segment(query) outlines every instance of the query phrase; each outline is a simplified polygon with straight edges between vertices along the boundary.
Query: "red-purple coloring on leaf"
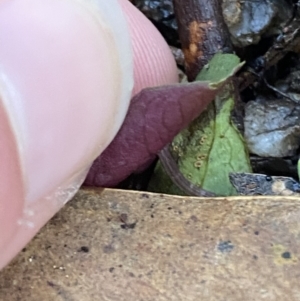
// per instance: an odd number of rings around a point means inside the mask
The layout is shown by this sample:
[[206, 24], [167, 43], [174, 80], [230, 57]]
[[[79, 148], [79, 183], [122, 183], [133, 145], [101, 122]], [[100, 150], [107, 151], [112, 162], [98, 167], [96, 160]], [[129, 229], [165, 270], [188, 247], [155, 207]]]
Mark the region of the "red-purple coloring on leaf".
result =
[[133, 173], [147, 167], [154, 159], [157, 154], [183, 129], [203, 111], [214, 98], [219, 90], [210, 87], [209, 83], [203, 82], [192, 82], [194, 83], [178, 84], [144, 89], [132, 99], [131, 104], [124, 122], [120, 130], [115, 138], [102, 154], [95, 160], [86, 178], [85, 185], [91, 186], [108, 187], [114, 187]]

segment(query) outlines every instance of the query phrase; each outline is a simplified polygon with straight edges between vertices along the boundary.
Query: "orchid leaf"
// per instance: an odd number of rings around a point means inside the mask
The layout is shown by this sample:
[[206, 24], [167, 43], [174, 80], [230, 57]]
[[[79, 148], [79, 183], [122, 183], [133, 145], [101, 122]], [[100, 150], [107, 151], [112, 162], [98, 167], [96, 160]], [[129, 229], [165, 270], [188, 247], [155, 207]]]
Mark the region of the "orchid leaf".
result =
[[[232, 123], [230, 117], [234, 104], [233, 98], [230, 95], [228, 84], [217, 97], [202, 116], [193, 123], [193, 136], [189, 135], [189, 140], [185, 145], [185, 149], [180, 151], [185, 154], [180, 156], [178, 163], [180, 171], [193, 183], [204, 189], [215, 193], [218, 195], [232, 195], [236, 194], [236, 190], [232, 187], [228, 176], [230, 172], [251, 172], [249, 158], [243, 138]], [[178, 141], [183, 140], [180, 136], [185, 134], [186, 131], [176, 137], [172, 144], [173, 148], [180, 149]]]
[[[251, 168], [248, 153], [242, 136], [231, 121], [231, 113], [234, 106], [234, 102], [232, 84], [229, 83], [224, 86], [215, 99], [201, 115], [184, 130], [174, 138], [170, 149], [174, 158], [177, 162], [180, 172], [192, 183], [204, 189], [220, 195], [232, 195], [236, 194], [236, 190], [232, 187], [228, 176], [230, 172], [251, 172]], [[237, 56], [231, 54], [227, 55], [217, 54], [205, 68], [198, 75], [197, 80], [213, 80], [217, 81], [221, 78], [225, 78], [223, 73], [242, 66], [241, 65]], [[155, 171], [154, 178], [150, 186], [154, 191], [158, 191], [155, 187], [155, 182], [160, 183], [158, 187], [167, 187], [168, 189], [159, 192], [178, 194], [178, 188], [173, 185], [167, 185], [158, 179], [166, 178], [159, 164]]]
[[196, 81], [209, 81], [213, 83], [217, 83], [222, 81], [230, 76], [235, 74], [244, 64], [244, 62], [240, 62], [240, 58], [233, 54], [228, 54], [216, 53], [213, 57], [209, 63], [202, 69], [196, 78]]
[[113, 187], [133, 173], [139, 171], [148, 166], [154, 159], [157, 154], [164, 146], [172, 141], [174, 137], [201, 113], [214, 98], [218, 91], [228, 78], [215, 82], [199, 82], [172, 85], [145, 89], [133, 98], [123, 125], [115, 138], [107, 148], [94, 162], [89, 172], [85, 182], [86, 185], [105, 187]]

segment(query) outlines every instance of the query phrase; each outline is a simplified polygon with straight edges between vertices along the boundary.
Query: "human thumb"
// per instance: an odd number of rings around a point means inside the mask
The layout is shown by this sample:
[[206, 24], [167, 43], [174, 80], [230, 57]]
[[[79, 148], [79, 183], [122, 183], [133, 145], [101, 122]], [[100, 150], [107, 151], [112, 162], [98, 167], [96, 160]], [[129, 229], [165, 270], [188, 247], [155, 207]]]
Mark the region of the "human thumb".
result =
[[158, 86], [167, 84], [176, 83], [178, 79], [176, 64], [172, 54], [166, 42], [155, 27], [153, 25], [138, 9], [127, 0], [118, 0], [122, 8], [128, 23], [131, 39], [134, 61], [134, 85], [133, 96], [146, 87]]

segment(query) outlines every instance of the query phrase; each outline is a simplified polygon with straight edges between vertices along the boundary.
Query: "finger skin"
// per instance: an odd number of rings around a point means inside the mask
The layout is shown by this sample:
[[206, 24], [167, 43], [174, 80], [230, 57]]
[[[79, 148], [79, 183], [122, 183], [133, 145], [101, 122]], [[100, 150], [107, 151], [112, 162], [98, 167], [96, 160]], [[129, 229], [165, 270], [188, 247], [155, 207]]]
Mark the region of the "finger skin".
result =
[[67, 0], [0, 0], [0, 158], [1, 162], [0, 173], [0, 269], [12, 259], [39, 230], [76, 192], [82, 183], [92, 162], [107, 146], [115, 136], [121, 125], [128, 109], [133, 83], [133, 68], [128, 30], [117, 0], [104, 1], [100, 0], [87, 1]]
[[170, 84], [178, 82], [178, 75], [175, 61], [169, 47], [166, 42], [157, 30], [149, 20], [135, 7], [127, 0], [119, 0], [119, 2], [122, 7], [129, 26], [130, 33], [134, 58], [134, 82], [135, 80], [133, 95], [134, 95], [141, 91], [143, 88], [157, 86]]

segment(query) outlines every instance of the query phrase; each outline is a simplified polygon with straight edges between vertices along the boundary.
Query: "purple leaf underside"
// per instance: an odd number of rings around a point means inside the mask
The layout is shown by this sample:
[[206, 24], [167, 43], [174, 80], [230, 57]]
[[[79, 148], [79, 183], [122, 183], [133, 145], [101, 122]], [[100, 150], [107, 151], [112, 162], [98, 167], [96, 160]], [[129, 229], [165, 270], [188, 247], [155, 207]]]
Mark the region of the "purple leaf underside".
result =
[[114, 187], [131, 174], [146, 167], [165, 146], [172, 141], [174, 137], [201, 113], [214, 98], [219, 90], [211, 88], [207, 82], [192, 82], [194, 83], [178, 84], [144, 89], [132, 99], [126, 118], [121, 128], [115, 138], [102, 154], [95, 160], [91, 168], [85, 181], [85, 185], [103, 187]]

